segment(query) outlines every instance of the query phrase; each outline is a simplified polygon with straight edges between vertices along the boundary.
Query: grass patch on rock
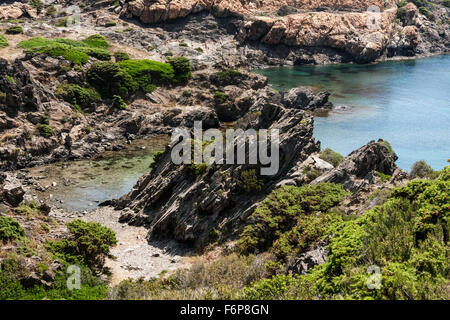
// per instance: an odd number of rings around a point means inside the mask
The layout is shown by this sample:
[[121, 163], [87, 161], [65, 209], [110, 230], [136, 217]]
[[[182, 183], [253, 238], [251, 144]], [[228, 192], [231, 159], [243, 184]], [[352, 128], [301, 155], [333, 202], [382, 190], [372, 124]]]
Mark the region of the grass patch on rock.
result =
[[111, 53], [106, 49], [110, 46], [107, 41], [103, 36], [98, 35], [94, 35], [80, 41], [78, 40], [57, 38], [51, 39], [36, 37], [30, 39], [19, 43], [19, 47], [23, 48], [31, 52], [46, 54], [52, 57], [62, 57], [71, 62], [78, 65], [84, 65], [89, 59], [90, 56], [102, 60], [107, 61], [111, 59]]

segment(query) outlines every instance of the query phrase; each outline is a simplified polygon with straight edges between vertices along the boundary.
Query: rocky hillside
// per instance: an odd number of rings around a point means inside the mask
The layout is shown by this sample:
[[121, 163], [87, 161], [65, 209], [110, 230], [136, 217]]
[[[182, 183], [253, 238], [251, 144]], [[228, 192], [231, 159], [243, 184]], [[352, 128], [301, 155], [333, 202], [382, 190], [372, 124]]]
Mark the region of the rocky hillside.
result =
[[342, 61], [370, 62], [382, 57], [407, 56], [449, 51], [448, 8], [430, 5], [436, 13], [432, 14], [427, 8], [422, 6], [419, 11], [414, 3], [402, 1], [342, 1], [338, 3], [331, 1], [263, 1], [259, 3], [238, 1], [151, 1], [138, 0], [125, 3], [121, 13], [124, 17], [135, 17], [147, 24], [153, 24], [165, 21], [183, 18], [206, 11], [218, 17], [229, 17], [233, 23], [233, 33], [241, 43], [258, 43], [270, 45], [287, 45], [282, 54], [294, 63], [323, 63], [330, 56], [336, 55]]

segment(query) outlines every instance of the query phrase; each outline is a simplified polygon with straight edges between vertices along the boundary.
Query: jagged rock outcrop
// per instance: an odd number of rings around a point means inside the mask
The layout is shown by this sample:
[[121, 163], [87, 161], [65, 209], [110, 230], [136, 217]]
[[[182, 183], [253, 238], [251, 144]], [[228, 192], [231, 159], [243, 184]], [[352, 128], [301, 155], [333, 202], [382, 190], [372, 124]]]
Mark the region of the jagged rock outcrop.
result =
[[258, 203], [274, 189], [282, 185], [301, 185], [310, 182], [308, 173], [314, 169], [319, 176], [311, 183], [328, 182], [342, 183], [347, 190], [356, 191], [376, 181], [377, 172], [390, 175], [396, 168], [395, 162], [396, 156], [391, 154], [382, 143], [371, 142], [349, 155], [336, 169], [315, 156], [320, 149], [312, 136], [313, 126], [313, 118], [302, 110], [286, 109], [277, 105], [268, 104], [264, 108], [257, 122], [253, 122], [249, 126], [257, 129], [268, 128], [280, 130], [280, 169], [276, 175], [264, 177], [255, 177], [263, 186], [250, 191], [242, 185], [249, 185], [255, 181], [242, 181], [242, 173], [256, 166], [240, 165], [213, 164], [194, 176], [190, 174], [189, 165], [175, 165], [171, 159], [171, 149], [173, 145], [169, 146], [158, 161], [154, 170], [141, 178], [130, 193], [113, 202], [118, 209], [127, 207], [133, 209], [121, 216], [121, 221], [139, 225], [146, 225], [149, 229], [149, 239], [169, 238], [188, 243], [200, 248], [207, 244], [212, 230], [217, 230], [229, 237], [235, 235], [242, 229], [245, 219], [251, 214]]
[[383, 142], [383, 140], [379, 140], [378, 142], [372, 141], [366, 145], [348, 155], [336, 168], [314, 180], [311, 184], [316, 184], [326, 182], [338, 183], [343, 184], [346, 189], [354, 192], [376, 181], [377, 174], [378, 172], [386, 175], [392, 175], [397, 168], [395, 161], [399, 158], [392, 152], [390, 152]]
[[150, 238], [166, 237], [173, 238], [179, 241], [189, 242], [201, 247], [207, 243], [209, 233], [215, 228], [222, 230], [228, 229], [231, 234], [242, 226], [242, 222], [251, 212], [255, 203], [263, 199], [297, 162], [302, 162], [307, 159], [309, 155], [320, 150], [319, 144], [315, 142], [312, 136], [313, 120], [311, 116], [299, 110], [287, 109], [274, 105], [266, 105], [257, 124], [252, 124], [254, 128], [280, 129], [280, 167], [278, 173], [272, 176], [260, 177], [257, 169], [258, 179], [263, 185], [261, 189], [245, 191], [241, 181], [243, 172], [250, 168], [245, 165], [212, 164], [205, 172], [194, 178], [187, 173], [186, 165], [176, 165], [172, 163], [170, 155], [171, 151], [170, 146], [166, 151], [153, 171], [142, 178], [130, 193], [117, 201], [118, 207], [128, 207], [133, 209], [136, 213], [123, 216], [122, 221], [147, 225], [150, 230], [149, 234]]
[[10, 19], [17, 19], [25, 15], [29, 17], [34, 19], [38, 17], [37, 11], [36, 9], [32, 7], [28, 4], [20, 2], [17, 1], [9, 5], [4, 5], [0, 6], [0, 20], [5, 19], [5, 20]]
[[[448, 9], [442, 7], [442, 13], [436, 11], [435, 15], [443, 15], [433, 21], [424, 17], [412, 2], [399, 9], [395, 5], [400, 1], [288, 1], [225, 1], [207, 0], [173, 1], [161, 0], [155, 1], [135, 0], [126, 2], [122, 10], [122, 15], [129, 18], [134, 17], [148, 24], [155, 24], [170, 20], [183, 18], [203, 12], [208, 12], [220, 19], [232, 19], [224, 22], [229, 32], [244, 45], [250, 43], [272, 47], [286, 46], [294, 51], [281, 50], [275, 53], [281, 58], [296, 63], [324, 63], [331, 62], [320, 55], [330, 56], [334, 62], [339, 55], [338, 61], [355, 61], [359, 63], [367, 63], [384, 56], [392, 57], [398, 55], [406, 56], [449, 51], [449, 29], [448, 24], [437, 22], [448, 20]], [[273, 58], [265, 47], [260, 49], [266, 51], [267, 63]], [[287, 57], [294, 54], [295, 58]]]
[[288, 271], [297, 274], [305, 274], [309, 271], [316, 266], [324, 263], [327, 259], [327, 241], [321, 241], [313, 246], [310, 250], [302, 254], [294, 260], [292, 264], [288, 266]]
[[323, 91], [316, 93], [311, 88], [305, 87], [297, 87], [299, 88], [294, 88], [282, 94], [282, 98], [281, 102], [285, 107], [290, 108], [312, 111], [319, 109], [331, 109], [334, 105], [329, 101], [328, 101], [330, 94], [329, 92]]

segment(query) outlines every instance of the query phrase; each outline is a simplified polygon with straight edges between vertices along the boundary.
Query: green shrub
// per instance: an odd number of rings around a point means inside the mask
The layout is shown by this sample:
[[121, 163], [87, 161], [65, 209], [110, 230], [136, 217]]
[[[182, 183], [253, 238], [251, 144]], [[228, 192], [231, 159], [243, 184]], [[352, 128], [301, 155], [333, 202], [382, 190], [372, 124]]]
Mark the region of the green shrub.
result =
[[15, 84], [15, 80], [12, 76], [6, 75], [5, 77], [7, 81], [11, 84]]
[[87, 222], [80, 220], [75, 220], [67, 223], [67, 226], [72, 235], [72, 238], [49, 242], [47, 243], [46, 248], [58, 258], [69, 264], [78, 264], [87, 266], [91, 268], [99, 268], [104, 264], [104, 259], [109, 253], [110, 248], [115, 245], [117, 242], [114, 232], [108, 228], [97, 223]]
[[105, 27], [112, 27], [117, 25], [118, 24], [114, 21], [109, 21], [105, 23]]
[[190, 97], [192, 96], [192, 92], [189, 90], [184, 90], [182, 94], [183, 97]]
[[237, 185], [243, 190], [247, 193], [260, 192], [262, 189], [264, 185], [264, 181], [258, 176], [256, 170], [254, 169], [249, 169], [247, 170], [243, 170], [240, 174], [240, 179], [237, 180]]
[[223, 71], [213, 74], [211, 78], [213, 83], [214, 84], [218, 86], [237, 85], [241, 82], [243, 75], [242, 73], [236, 70], [230, 69]]
[[41, 212], [38, 205], [34, 202], [26, 203], [22, 202], [15, 210], [17, 213], [25, 215], [28, 217], [30, 216], [39, 215]]
[[188, 81], [188, 80], [192, 78], [192, 71], [191, 64], [189, 59], [185, 57], [176, 57], [170, 58], [169, 56], [168, 61], [170, 65], [171, 65], [173, 69], [175, 74], [174, 81], [176, 83], [184, 83]]
[[250, 252], [254, 250], [261, 250], [265, 251], [271, 247], [275, 241], [279, 239], [282, 234], [289, 231], [295, 232], [293, 229], [296, 225], [299, 219], [303, 219], [305, 216], [320, 212], [326, 212], [330, 209], [338, 204], [347, 193], [341, 185], [324, 183], [312, 186], [303, 186], [299, 187], [291, 186], [284, 186], [274, 191], [262, 202], [249, 218], [247, 226], [245, 227], [238, 244], [240, 249], [245, 252]]
[[216, 91], [214, 94], [214, 98], [216, 105], [219, 105], [227, 101], [228, 99], [228, 95], [220, 91]]
[[164, 153], [163, 151], [159, 151], [155, 153], [154, 152], [153, 158], [153, 162], [151, 163], [149, 167], [153, 170], [156, 169], [157, 166], [159, 161], [161, 160]]
[[85, 64], [91, 56], [100, 60], [105, 60], [107, 61], [111, 59], [111, 54], [106, 50], [109, 45], [105, 38], [99, 35], [93, 35], [81, 41], [69, 39], [63, 39], [59, 38], [51, 39], [36, 37], [19, 43], [19, 46], [30, 51], [49, 55], [53, 57], [57, 57], [62, 56], [67, 60], [76, 64], [81, 65]]
[[111, 60], [111, 54], [108, 50], [100, 48], [84, 47], [78, 47], [77, 50], [86, 54], [91, 57], [97, 58], [98, 60], [107, 61]]
[[87, 72], [87, 80], [93, 87], [97, 89], [100, 94], [105, 97], [111, 97], [114, 95], [118, 95], [125, 96], [138, 90], [138, 86], [129, 73], [121, 69], [117, 63], [109, 62], [99, 62], [92, 65]]
[[78, 85], [74, 84], [63, 84], [58, 86], [55, 92], [56, 96], [60, 97], [67, 102], [72, 104], [75, 108], [83, 110], [94, 106], [98, 102], [102, 100], [99, 94], [95, 89], [91, 88], [84, 88]]
[[434, 171], [424, 160], [421, 160], [414, 163], [411, 168], [410, 175], [411, 178], [424, 178], [428, 177], [432, 175]]
[[[46, 46], [42, 47], [36, 47], [28, 50], [33, 52], [45, 54], [55, 58], [62, 57], [71, 62], [80, 65], [84, 64], [89, 60], [89, 56], [85, 53], [75, 49], [69, 45], [58, 43], [51, 43]], [[21, 44], [19, 42], [19, 47]]]
[[154, 91], [155, 85], [168, 84], [172, 83], [174, 80], [174, 71], [173, 67], [169, 64], [156, 61], [146, 60], [127, 60], [119, 62], [120, 68], [130, 74], [135, 84], [144, 92], [149, 92]]
[[[450, 168], [446, 167], [437, 180], [416, 180], [409, 182], [406, 186], [394, 189], [388, 201], [368, 211], [355, 220], [346, 222], [334, 234], [328, 247], [328, 261], [324, 264], [314, 268], [311, 274], [306, 276], [314, 283], [317, 294], [325, 298], [333, 298], [340, 297], [358, 299], [449, 299], [448, 287], [450, 283], [450, 267], [448, 263], [450, 256], [450, 249], [448, 245], [450, 206], [449, 192], [450, 182], [445, 177]], [[377, 290], [369, 290], [366, 285], [370, 275], [367, 271], [370, 265], [377, 265], [381, 271], [381, 287]]]
[[109, 43], [105, 37], [101, 35], [95, 34], [97, 35], [92, 35], [81, 41], [86, 44], [90, 47], [106, 49], [110, 48], [109, 47]]
[[310, 300], [314, 298], [310, 288], [312, 285], [303, 280], [304, 278], [294, 275], [276, 275], [269, 279], [263, 279], [253, 283], [250, 285], [245, 287], [240, 298], [246, 300], [277, 300], [306, 299]]
[[52, 5], [51, 5], [47, 8], [46, 13], [46, 15], [49, 16], [54, 16], [58, 13], [57, 12], [56, 8]]
[[9, 46], [9, 43], [7, 39], [4, 35], [0, 35], [0, 49]]
[[107, 62], [96, 63], [91, 66], [87, 73], [87, 80], [93, 86], [105, 97], [111, 97], [114, 95], [127, 96], [139, 91], [146, 93], [151, 92], [159, 85], [169, 84], [174, 81], [174, 71], [170, 64], [147, 60], [125, 60], [117, 63]]
[[3, 241], [7, 241], [19, 239], [25, 236], [25, 231], [17, 221], [17, 220], [11, 217], [4, 217], [0, 216], [0, 240]]
[[253, 256], [240, 256], [236, 254], [232, 254], [218, 258], [212, 262], [201, 261], [195, 263], [188, 269], [180, 269], [166, 279], [163, 278], [146, 281], [140, 280], [126, 280], [121, 283], [112, 289], [109, 298], [112, 299], [219, 299], [236, 299], [243, 288], [253, 282], [261, 278], [265, 273], [264, 264], [262, 258]]
[[48, 138], [53, 135], [54, 131], [54, 130], [51, 126], [44, 124], [38, 124], [37, 127], [40, 135], [46, 138]]
[[184, 42], [182, 42], [178, 44], [180, 45], [178, 46], [184, 47], [188, 47], [188, 44]]
[[303, 175], [304, 174], [305, 174], [308, 180], [308, 181], [312, 181], [319, 177], [320, 173], [315, 169], [308, 165], [302, 170]]
[[15, 26], [12, 26], [6, 29], [5, 33], [7, 34], [11, 34], [13, 35], [17, 34], [21, 34], [23, 33], [23, 29], [22, 27], [18, 25], [13, 25]]
[[331, 164], [335, 167], [337, 167], [339, 164], [344, 158], [344, 156], [343, 156], [337, 152], [336, 152], [329, 148], [327, 148], [322, 151], [321, 152], [319, 158]]
[[390, 175], [385, 174], [381, 172], [378, 172], [376, 173], [379, 178], [379, 181], [383, 183], [388, 181], [391, 180], [392, 176]]
[[115, 61], [118, 62], [126, 60], [130, 60], [130, 59], [129, 55], [126, 52], [118, 51], [114, 53]]
[[42, 11], [44, 5], [42, 1], [40, 0], [30, 0], [29, 2], [30, 6], [36, 9], [38, 14]]
[[112, 107], [114, 108], [122, 110], [125, 110], [127, 107], [126, 103], [124, 101], [121, 96], [115, 95], [113, 96]]
[[206, 163], [202, 163], [198, 164], [193, 163], [191, 164], [185, 165], [184, 170], [185, 174], [191, 177], [196, 178], [200, 177], [201, 176], [205, 173], [206, 173], [209, 167]]

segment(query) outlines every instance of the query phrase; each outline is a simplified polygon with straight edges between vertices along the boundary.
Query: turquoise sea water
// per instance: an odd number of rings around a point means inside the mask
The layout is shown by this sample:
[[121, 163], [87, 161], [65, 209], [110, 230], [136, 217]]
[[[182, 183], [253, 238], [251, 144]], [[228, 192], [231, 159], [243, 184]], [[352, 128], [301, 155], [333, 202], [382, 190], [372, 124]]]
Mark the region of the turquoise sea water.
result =
[[316, 117], [314, 135], [322, 144], [322, 148], [329, 147], [345, 155], [370, 141], [380, 138], [390, 141], [399, 158], [397, 164], [403, 169], [408, 170], [415, 161], [424, 159], [435, 169], [441, 169], [450, 157], [450, 54], [424, 59], [390, 62], [366, 65], [339, 65], [284, 67], [266, 69], [255, 71], [267, 76], [274, 89], [285, 90], [299, 86], [312, 86], [332, 93], [331, 100], [339, 107], [326, 117]]

